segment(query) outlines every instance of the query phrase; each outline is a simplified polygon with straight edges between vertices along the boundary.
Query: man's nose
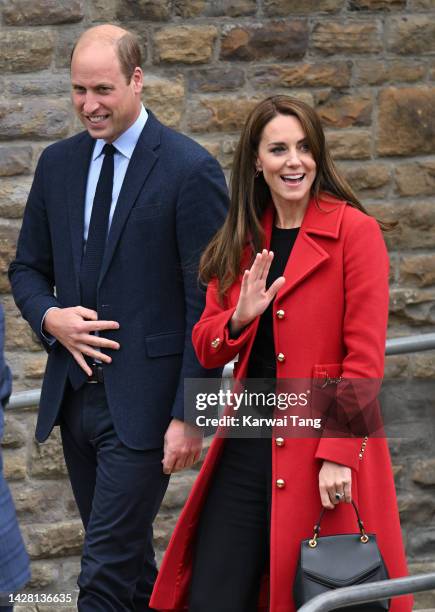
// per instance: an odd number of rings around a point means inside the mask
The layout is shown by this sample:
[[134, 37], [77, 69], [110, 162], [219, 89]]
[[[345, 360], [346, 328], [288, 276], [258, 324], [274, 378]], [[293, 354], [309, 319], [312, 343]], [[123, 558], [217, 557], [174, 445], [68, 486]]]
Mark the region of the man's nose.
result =
[[86, 97], [83, 106], [83, 111], [86, 113], [90, 114], [94, 112], [98, 109], [99, 105], [98, 101], [94, 96], [90, 95], [86, 95]]

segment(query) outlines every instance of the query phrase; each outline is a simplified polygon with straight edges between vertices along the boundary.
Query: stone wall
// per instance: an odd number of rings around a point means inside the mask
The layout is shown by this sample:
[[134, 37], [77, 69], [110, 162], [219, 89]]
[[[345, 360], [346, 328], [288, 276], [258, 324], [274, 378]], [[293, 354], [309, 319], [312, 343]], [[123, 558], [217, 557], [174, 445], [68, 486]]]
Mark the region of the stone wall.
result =
[[[68, 61], [71, 47], [78, 34], [91, 25], [110, 20], [135, 30], [143, 41], [145, 77], [144, 100], [163, 122], [193, 136], [207, 147], [228, 173], [237, 135], [246, 114], [256, 101], [272, 93], [288, 93], [314, 105], [322, 118], [334, 156], [369, 209], [386, 220], [399, 220], [399, 228], [387, 236], [391, 257], [391, 301], [390, 336], [432, 331], [435, 315], [435, 58], [435, 0], [132, 0], [2, 0], [0, 11], [0, 288], [7, 315], [7, 355], [14, 372], [16, 390], [39, 387], [46, 357], [26, 324], [21, 320], [11, 298], [6, 271], [14, 252], [21, 218], [37, 158], [47, 144], [81, 129], [70, 110]], [[6, 468], [33, 563], [32, 589], [59, 592], [73, 589], [83, 532], [67, 480], [57, 434], [42, 446], [32, 440], [36, 409], [25, 409], [8, 414], [4, 451]], [[402, 432], [412, 422], [417, 433], [391, 443], [406, 544], [413, 571], [435, 570], [435, 449], [428, 435], [435, 422], [433, 407], [423, 399], [415, 410], [402, 404], [397, 425]], [[174, 477], [155, 527], [160, 555], [195, 475], [195, 471]], [[435, 351], [388, 359], [388, 374], [406, 380], [421, 380], [422, 389], [435, 374]], [[420, 606], [433, 604], [434, 595], [419, 595]]]

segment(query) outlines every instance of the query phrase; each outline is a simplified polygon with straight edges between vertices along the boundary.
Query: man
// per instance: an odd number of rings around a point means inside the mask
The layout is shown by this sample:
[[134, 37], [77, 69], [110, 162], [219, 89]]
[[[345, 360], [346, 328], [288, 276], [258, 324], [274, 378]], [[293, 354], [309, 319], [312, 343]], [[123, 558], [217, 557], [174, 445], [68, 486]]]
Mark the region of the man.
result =
[[[0, 612], [12, 612], [13, 608], [11, 598], [16, 590], [22, 587], [30, 579], [29, 559], [24, 547], [20, 531], [17, 523], [14, 504], [7, 484], [4, 477], [1, 451], [0, 447]], [[3, 351], [4, 341], [4, 315], [2, 306], [0, 304], [0, 443], [3, 436], [3, 409], [10, 395], [12, 378], [9, 367], [5, 363]]]
[[203, 310], [203, 298], [197, 284], [197, 265], [202, 249], [223, 221], [228, 203], [225, 182], [220, 166], [200, 145], [160, 124], [140, 103], [143, 82], [138, 41], [132, 34], [114, 25], [100, 25], [85, 32], [78, 40], [71, 59], [72, 102], [87, 131], [46, 148], [39, 161], [24, 216], [15, 260], [9, 271], [16, 304], [50, 353], [43, 383], [36, 437], [44, 442], [56, 422], [60, 424], [65, 458], [78, 507], [86, 530], [79, 584], [78, 609], [83, 612], [146, 610], [156, 573], [152, 543], [152, 524], [166, 489], [169, 473], [191, 466], [199, 457], [202, 441], [183, 420], [183, 378], [211, 375], [198, 365], [191, 343], [191, 329]]

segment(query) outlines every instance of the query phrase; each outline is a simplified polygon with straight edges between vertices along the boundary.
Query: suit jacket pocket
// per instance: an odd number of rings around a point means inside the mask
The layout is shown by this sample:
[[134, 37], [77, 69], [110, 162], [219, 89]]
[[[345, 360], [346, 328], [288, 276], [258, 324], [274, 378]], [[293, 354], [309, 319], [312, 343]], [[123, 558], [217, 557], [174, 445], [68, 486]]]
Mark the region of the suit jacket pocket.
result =
[[130, 213], [130, 219], [140, 221], [149, 219], [163, 215], [163, 207], [161, 203], [148, 203], [148, 204], [137, 206], [133, 208]]
[[151, 358], [161, 357], [173, 355], [182, 354], [184, 350], [185, 336], [184, 330], [181, 332], [173, 332], [150, 335], [145, 337], [147, 355]]

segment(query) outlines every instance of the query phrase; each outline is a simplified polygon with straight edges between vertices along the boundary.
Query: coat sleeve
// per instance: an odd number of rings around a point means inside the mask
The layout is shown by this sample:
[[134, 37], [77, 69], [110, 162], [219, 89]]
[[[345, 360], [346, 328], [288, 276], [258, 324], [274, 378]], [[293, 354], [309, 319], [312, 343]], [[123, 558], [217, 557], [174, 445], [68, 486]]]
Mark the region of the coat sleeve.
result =
[[199, 286], [197, 275], [200, 256], [209, 241], [223, 223], [228, 209], [228, 195], [224, 176], [218, 162], [209, 155], [204, 155], [190, 167], [177, 201], [176, 225], [177, 241], [184, 288], [185, 310], [185, 340], [182, 365], [176, 394], [172, 410], [172, 417], [184, 420], [184, 380], [190, 378], [220, 377], [221, 370], [213, 372], [206, 371], [198, 362], [192, 343], [192, 328], [198, 320], [204, 307], [204, 292]]
[[228, 324], [235, 310], [235, 306], [229, 307], [225, 304], [221, 304], [218, 293], [218, 279], [214, 279], [208, 284], [206, 299], [206, 307], [200, 319], [194, 328], [192, 337], [195, 350], [200, 363], [206, 368], [221, 367], [233, 360], [240, 350], [249, 340], [255, 332], [254, 321], [249, 325], [235, 338], [230, 338]]
[[[340, 410], [352, 410], [346, 404], [349, 398], [349, 384], [352, 385], [352, 396], [361, 410], [375, 401], [383, 375], [389, 296], [388, 281], [389, 259], [381, 231], [375, 218], [357, 215], [358, 222], [351, 223], [345, 232], [343, 253], [344, 261], [344, 293], [345, 305], [343, 325], [343, 336], [346, 354], [343, 363], [342, 375], [344, 382], [337, 385], [337, 404]], [[320, 438], [316, 454], [317, 458], [332, 461], [358, 470], [362, 439], [349, 437], [335, 438]]]
[[48, 352], [51, 346], [42, 333], [41, 325], [44, 315], [50, 307], [62, 307], [55, 295], [54, 289], [55, 285], [51, 239], [44, 196], [44, 167], [45, 153], [43, 153], [36, 168], [35, 175], [24, 213], [23, 221], [18, 241], [16, 257], [9, 267], [9, 276], [15, 301], [24, 318], [28, 321], [34, 332], [38, 337]]

